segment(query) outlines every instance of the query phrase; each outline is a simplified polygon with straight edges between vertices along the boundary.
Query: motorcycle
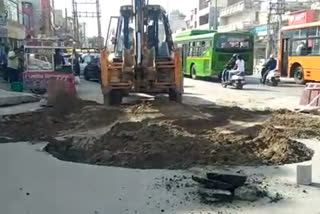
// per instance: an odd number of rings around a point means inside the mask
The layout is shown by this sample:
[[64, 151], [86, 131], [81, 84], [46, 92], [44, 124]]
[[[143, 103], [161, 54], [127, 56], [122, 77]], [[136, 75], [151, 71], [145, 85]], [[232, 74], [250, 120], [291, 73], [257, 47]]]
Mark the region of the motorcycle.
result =
[[227, 88], [227, 86], [232, 86], [236, 88], [237, 89], [243, 89], [243, 87], [246, 83], [244, 75], [244, 73], [234, 74], [229, 81], [224, 81], [226, 72], [230, 71], [226, 68], [222, 73], [222, 79], [221, 81], [222, 87]]
[[[269, 71], [267, 76], [266, 79], [265, 84], [267, 85], [271, 85], [277, 87], [280, 82], [280, 74], [277, 69], [275, 69], [270, 71]], [[264, 67], [262, 71], [262, 75], [263, 74], [267, 71], [265, 71], [266, 68]], [[263, 81], [263, 76], [260, 81], [261, 81], [262, 84]]]

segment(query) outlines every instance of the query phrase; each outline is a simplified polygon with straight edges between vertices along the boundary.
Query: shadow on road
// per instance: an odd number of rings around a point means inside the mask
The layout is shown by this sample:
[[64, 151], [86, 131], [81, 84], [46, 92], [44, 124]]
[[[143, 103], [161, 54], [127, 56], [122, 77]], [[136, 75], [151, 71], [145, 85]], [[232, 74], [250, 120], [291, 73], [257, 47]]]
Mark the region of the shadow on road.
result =
[[268, 92], [274, 92], [276, 91], [267, 89], [259, 88], [247, 88], [245, 86], [243, 90], [246, 91], [253, 91]]
[[320, 190], [320, 183], [313, 183], [312, 182], [311, 187], [319, 188]]

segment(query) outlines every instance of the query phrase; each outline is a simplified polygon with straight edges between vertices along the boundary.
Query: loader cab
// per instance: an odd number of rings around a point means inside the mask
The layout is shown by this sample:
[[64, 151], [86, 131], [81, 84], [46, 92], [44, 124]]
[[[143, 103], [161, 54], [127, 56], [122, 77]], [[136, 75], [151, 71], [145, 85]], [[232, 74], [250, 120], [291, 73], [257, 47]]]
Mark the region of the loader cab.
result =
[[[148, 5], [145, 10], [144, 29], [144, 35], [143, 41], [144, 47], [149, 50], [153, 49], [157, 60], [166, 59], [171, 58], [173, 49], [173, 42], [167, 14], [161, 6], [157, 5]], [[122, 6], [121, 9], [121, 15], [118, 19], [117, 27], [116, 32], [114, 36], [113, 49], [115, 57], [120, 60], [123, 55], [123, 50], [129, 50], [134, 54], [135, 46], [135, 28], [133, 20], [133, 13], [132, 6]]]

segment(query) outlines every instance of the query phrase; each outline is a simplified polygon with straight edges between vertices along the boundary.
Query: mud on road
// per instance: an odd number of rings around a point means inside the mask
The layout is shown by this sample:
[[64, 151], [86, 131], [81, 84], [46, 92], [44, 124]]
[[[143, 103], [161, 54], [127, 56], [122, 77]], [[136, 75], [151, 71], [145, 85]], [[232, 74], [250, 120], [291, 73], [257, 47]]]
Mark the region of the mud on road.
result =
[[312, 158], [313, 152], [304, 145], [292, 139], [296, 137], [320, 137], [320, 121], [319, 117], [285, 111], [272, 112], [264, 111], [250, 111], [234, 107], [212, 106], [203, 106], [195, 107], [178, 104], [159, 99], [153, 102], [143, 102], [137, 105], [112, 108], [105, 107], [91, 102], [87, 102], [75, 99], [69, 102], [67, 106], [61, 107], [61, 101], [56, 103], [53, 107], [36, 112], [17, 115], [8, 117], [6, 121], [0, 122], [0, 140], [9, 138], [13, 141], [49, 141], [45, 150], [62, 160], [100, 165], [115, 166], [146, 169], [155, 168], [183, 169], [200, 165], [279, 165], [306, 161]]

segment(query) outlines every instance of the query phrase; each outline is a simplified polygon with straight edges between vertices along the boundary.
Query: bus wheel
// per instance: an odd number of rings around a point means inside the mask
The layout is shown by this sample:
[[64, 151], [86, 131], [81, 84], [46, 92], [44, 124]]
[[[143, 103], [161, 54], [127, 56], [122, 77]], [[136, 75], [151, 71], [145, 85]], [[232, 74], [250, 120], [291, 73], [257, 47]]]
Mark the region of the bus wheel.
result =
[[191, 70], [191, 75], [192, 79], [197, 79], [197, 75], [196, 66], [194, 65], [192, 65]]
[[294, 71], [294, 79], [297, 84], [303, 84], [305, 83], [304, 76], [304, 72], [302, 67], [300, 66], [299, 66], [295, 68]]

